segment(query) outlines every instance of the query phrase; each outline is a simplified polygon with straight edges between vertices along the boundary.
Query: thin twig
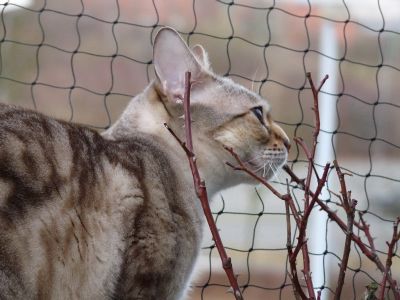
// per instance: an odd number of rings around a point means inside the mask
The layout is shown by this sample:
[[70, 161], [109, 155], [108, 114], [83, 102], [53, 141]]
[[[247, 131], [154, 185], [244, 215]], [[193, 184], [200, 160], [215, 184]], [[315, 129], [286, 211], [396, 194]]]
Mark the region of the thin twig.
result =
[[[380, 300], [384, 300], [386, 286], [386, 282], [388, 279], [389, 274], [392, 264], [392, 259], [395, 254], [395, 247], [400, 237], [398, 230], [398, 226], [400, 221], [399, 217], [393, 224], [393, 231], [392, 238], [390, 242], [391, 243], [387, 242], [388, 248], [388, 252], [387, 256], [385, 269], [380, 287], [380, 294], [379, 298]], [[396, 291], [394, 290], [392, 291], [394, 292], [396, 298]], [[393, 289], [397, 288], [396, 287], [392, 287], [392, 289]]]
[[339, 180], [341, 188], [341, 198], [338, 194], [337, 197], [340, 199], [347, 216], [347, 229], [345, 242], [342, 259], [340, 265], [339, 275], [338, 278], [338, 283], [335, 292], [334, 300], [340, 300], [345, 278], [350, 254], [352, 238], [354, 221], [355, 217], [355, 209], [357, 202], [356, 200], [351, 200], [351, 193], [347, 191], [346, 183], [345, 181], [344, 174], [341, 170], [336, 160], [334, 160], [334, 164]]
[[186, 71], [185, 76], [185, 81], [184, 98], [183, 105], [184, 113], [185, 119], [184, 117], [185, 125], [185, 134], [187, 146], [188, 150], [193, 153], [193, 143], [192, 139], [191, 120], [190, 107], [190, 103], [191, 81], [191, 73]]
[[186, 143], [181, 141], [177, 135], [175, 133], [168, 125], [167, 123], [164, 123], [164, 125], [166, 128], [170, 133], [177, 141], [181, 146], [182, 148], [185, 152], [187, 156], [194, 156], [193, 152], [192, 152], [186, 147]]
[[335, 293], [335, 300], [339, 300], [342, 293], [344, 282], [346, 275], [347, 266], [349, 261], [351, 245], [353, 230], [354, 218], [355, 214], [354, 214], [357, 203], [356, 199], [351, 201], [350, 208], [347, 214], [347, 227], [348, 229], [346, 235], [346, 239], [344, 245], [343, 251], [342, 260], [340, 264], [339, 276], [337, 285]]
[[355, 215], [355, 209], [357, 202], [356, 200], [352, 200], [349, 211], [347, 214], [347, 227], [348, 229], [346, 235], [345, 243], [343, 251], [342, 259], [340, 265], [339, 275], [334, 300], [340, 300], [343, 287], [345, 280], [346, 272], [348, 264], [350, 254], [351, 246], [353, 231], [353, 227]]
[[300, 179], [290, 168], [286, 163], [282, 168], [284, 170], [288, 173], [291, 179], [291, 182], [295, 182], [299, 187], [299, 188], [304, 190], [305, 180], [306, 179]]
[[374, 253], [376, 256], [376, 250], [374, 240], [371, 234], [369, 229], [370, 227], [370, 225], [366, 223], [363, 217], [363, 213], [361, 212], [359, 212], [359, 218], [362, 225], [361, 229], [364, 233], [367, 239], [372, 253]]
[[[311, 180], [312, 172], [313, 168], [315, 170], [314, 166], [314, 161], [320, 128], [319, 101], [318, 93], [319, 93], [329, 76], [327, 74], [321, 82], [317, 90], [314, 84], [311, 75], [311, 73], [307, 73], [306, 75], [310, 85], [313, 96], [314, 104], [313, 109], [315, 116], [315, 126], [313, 134], [313, 144], [309, 161], [308, 171], [306, 179], [305, 188], [305, 201], [306, 208], [309, 204], [309, 191]], [[318, 173], [315, 174], [318, 176]]]
[[316, 168], [313, 159], [314, 161], [312, 154], [307, 145], [302, 138], [298, 137], [295, 137], [294, 140], [303, 150], [303, 151], [305, 154], [308, 161], [310, 162], [311, 159], [312, 163], [308, 165], [311, 166], [312, 170], [307, 172], [307, 176], [305, 179], [304, 187], [306, 187], [308, 185], [310, 188], [311, 180], [311, 176], [309, 181], [308, 179], [308, 175], [310, 176], [312, 175], [312, 171], [314, 171], [315, 176], [317, 177], [317, 181], [319, 181], [319, 177], [318, 172]]
[[322, 291], [320, 289], [317, 293], [317, 300], [320, 300], [321, 299], [321, 295]]
[[[286, 245], [288, 250], [293, 248], [292, 243], [291, 225], [290, 214], [290, 209], [288, 201], [285, 201], [285, 213], [286, 217], [287, 233], [287, 241]], [[286, 181], [287, 189], [287, 193], [289, 196], [290, 192], [289, 183], [287, 179]]]
[[[299, 232], [299, 244], [305, 244], [301, 246], [303, 257], [304, 269], [303, 271], [310, 298], [315, 300], [315, 294], [311, 277], [310, 265], [308, 247], [304, 240], [309, 215], [314, 205], [316, 199], [320, 193], [325, 182], [329, 168], [328, 164], [324, 170], [323, 180], [320, 180], [318, 173], [315, 167], [314, 161], [320, 128], [319, 101], [318, 94], [328, 77], [328, 75], [325, 76], [318, 89], [315, 88], [310, 72], [306, 74], [313, 94], [314, 105], [313, 110], [315, 114], [315, 126], [313, 136], [313, 144], [311, 152], [308, 151], [307, 146], [302, 139], [298, 139], [295, 141], [301, 145], [307, 156], [309, 164], [305, 183], [304, 195], [305, 201], [304, 205], [305, 209], [305, 213], [302, 219], [301, 225]], [[310, 203], [310, 187], [313, 170], [317, 179], [318, 187]], [[295, 253], [298, 248], [296, 246]]]
[[[307, 298], [302, 289], [298, 278], [297, 271], [296, 260], [292, 261], [289, 260], [290, 272], [290, 278], [293, 284], [293, 290], [296, 300], [300, 298], [303, 299], [307, 299]], [[293, 246], [291, 240], [291, 232], [290, 209], [290, 204], [288, 199], [285, 203], [286, 220], [287, 228], [287, 241], [286, 245], [288, 252], [288, 257], [290, 258], [293, 254]], [[287, 181], [287, 194], [290, 195], [289, 184]]]
[[329, 162], [325, 167], [323, 173], [322, 177], [319, 181], [316, 191], [313, 197], [302, 218], [299, 230], [298, 243], [293, 253], [294, 257], [297, 256], [298, 252], [299, 252], [301, 247], [304, 243], [305, 235], [309, 217], [316, 201], [316, 200], [321, 192], [322, 189], [326, 182], [327, 176], [330, 166]]
[[[303, 261], [304, 267], [303, 272], [307, 287], [308, 292], [311, 299], [315, 299], [315, 294], [312, 280], [311, 275], [311, 268], [310, 264], [308, 246], [305, 239], [308, 220], [316, 200], [321, 192], [323, 187], [326, 184], [327, 176], [330, 166], [329, 162], [325, 167], [323, 173], [322, 178], [319, 180], [317, 188], [313, 197], [311, 201], [307, 207], [305, 212], [302, 218], [300, 227], [299, 232], [298, 243], [296, 248], [294, 252], [301, 247], [303, 257]], [[292, 254], [296, 257], [298, 255], [295, 253]], [[294, 259], [293, 257], [289, 259]]]

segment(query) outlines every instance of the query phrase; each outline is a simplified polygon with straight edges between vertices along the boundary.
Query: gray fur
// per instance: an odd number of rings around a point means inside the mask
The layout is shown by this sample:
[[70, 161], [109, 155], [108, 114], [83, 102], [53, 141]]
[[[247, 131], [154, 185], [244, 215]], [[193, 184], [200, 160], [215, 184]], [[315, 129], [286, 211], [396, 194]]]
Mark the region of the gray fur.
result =
[[[192, 70], [194, 82], [192, 92], [193, 136], [200, 172], [211, 195], [222, 189], [244, 182], [251, 182], [246, 176], [227, 167], [224, 162], [231, 159], [221, 145], [231, 146], [256, 169], [264, 164], [264, 175], [268, 178], [286, 161], [288, 140], [283, 131], [270, 119], [268, 103], [262, 98], [227, 79], [219, 77], [210, 70], [207, 55], [202, 47], [196, 46], [192, 52], [173, 29], [165, 28], [156, 36], [154, 61], [158, 77], [142, 93], [133, 99], [115, 125], [102, 134], [80, 126], [52, 119], [35, 112], [11, 106], [0, 104], [0, 299], [182, 299], [186, 293], [195, 260], [201, 243], [203, 221], [202, 210], [194, 191], [191, 174], [184, 152], [163, 126], [166, 121], [182, 138], [182, 105], [179, 100], [183, 91], [182, 70]], [[262, 106], [265, 111], [265, 124], [261, 124], [250, 110], [255, 106]], [[265, 164], [273, 164], [274, 168], [265, 171]]]

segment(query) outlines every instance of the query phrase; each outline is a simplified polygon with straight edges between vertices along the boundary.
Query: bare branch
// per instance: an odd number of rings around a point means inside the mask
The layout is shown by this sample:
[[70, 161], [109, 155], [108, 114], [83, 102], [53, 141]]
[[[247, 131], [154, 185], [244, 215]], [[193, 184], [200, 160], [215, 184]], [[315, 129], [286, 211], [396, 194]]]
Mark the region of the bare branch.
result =
[[[322, 80], [318, 89], [316, 89], [311, 76], [311, 73], [307, 73], [306, 75], [310, 85], [313, 96], [314, 104], [313, 110], [315, 115], [315, 126], [313, 134], [313, 144], [312, 149], [308, 157], [309, 163], [308, 171], [306, 179], [305, 188], [305, 203], [307, 208], [309, 201], [309, 189], [311, 180], [312, 170], [316, 171], [314, 165], [314, 161], [319, 132], [320, 132], [320, 126], [319, 103], [319, 99], [318, 94], [324, 84], [328, 78], [327, 74], [323, 80]], [[315, 173], [318, 178], [318, 173], [315, 171]]]
[[185, 129], [186, 143], [182, 142], [179, 138], [167, 124], [164, 124], [169, 131], [179, 143], [185, 152], [189, 161], [194, 183], [196, 193], [200, 201], [208, 224], [221, 259], [223, 268], [226, 273], [232, 288], [236, 300], [242, 300], [243, 297], [238, 284], [237, 279], [234, 273], [231, 260], [227, 255], [214, 220], [210, 207], [205, 183], [201, 178], [198, 170], [195, 156], [193, 151], [193, 147], [191, 127], [190, 102], [190, 89], [191, 85], [190, 80], [191, 75], [190, 72], [186, 72], [185, 77], [185, 92], [183, 106], [184, 104], [185, 124]]
[[355, 209], [357, 202], [356, 200], [351, 200], [350, 198], [351, 194], [347, 190], [345, 179], [345, 174], [341, 170], [336, 160], [334, 160], [334, 164], [340, 184], [341, 188], [341, 198], [338, 194], [339, 199], [341, 199], [342, 205], [346, 212], [347, 218], [347, 228], [345, 244], [343, 252], [342, 260], [340, 266], [338, 281], [334, 299], [336, 300], [340, 300], [345, 278], [348, 263], [351, 247], [352, 236], [353, 232], [353, 228], [355, 216]]
[[[290, 261], [289, 259], [289, 264], [291, 273], [290, 274], [290, 278], [293, 284], [294, 290], [294, 294], [296, 299], [300, 298], [303, 299], [307, 299], [307, 298], [302, 289], [297, 275], [297, 271], [296, 260]], [[290, 208], [289, 201], [285, 201], [286, 220], [287, 226], [287, 244], [286, 244], [288, 252], [289, 258], [293, 255], [293, 248], [291, 240], [291, 229], [290, 212]], [[287, 183], [287, 194], [289, 195], [290, 193], [288, 181]]]
[[[393, 225], [393, 231], [392, 238], [390, 242], [391, 243], [387, 242], [388, 247], [388, 251], [385, 269], [380, 287], [380, 293], [379, 298], [380, 300], [384, 300], [385, 294], [386, 285], [386, 281], [388, 280], [389, 275], [392, 264], [392, 259], [395, 254], [395, 247], [398, 241], [400, 236], [398, 230], [398, 226], [400, 222], [400, 218], [397, 218]], [[397, 285], [394, 281], [394, 286], [390, 284], [396, 299], [397, 300], [399, 296], [398, 294]]]
[[298, 243], [293, 253], [293, 257], [289, 258], [292, 259], [297, 255], [303, 245], [305, 241], [304, 241], [309, 217], [316, 201], [322, 189], [325, 184], [327, 178], [327, 174], [329, 170], [330, 165], [329, 163], [325, 166], [322, 178], [320, 179], [315, 193], [302, 218], [300, 226], [299, 231]]
[[184, 118], [185, 124], [185, 134], [187, 146], [188, 150], [193, 153], [193, 147], [192, 136], [191, 125], [190, 104], [191, 81], [191, 73], [186, 71], [185, 76], [185, 82], [184, 99], [183, 104], [184, 112], [185, 120]]

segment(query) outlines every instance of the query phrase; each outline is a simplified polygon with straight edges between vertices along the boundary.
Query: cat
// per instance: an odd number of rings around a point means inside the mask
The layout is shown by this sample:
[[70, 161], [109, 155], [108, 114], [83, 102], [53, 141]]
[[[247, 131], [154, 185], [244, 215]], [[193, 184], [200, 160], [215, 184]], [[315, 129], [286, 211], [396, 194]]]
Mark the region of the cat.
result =
[[142, 93], [133, 98], [115, 124], [101, 134], [85, 127], [53, 119], [36, 112], [0, 103], [0, 299], [182, 299], [187, 293], [193, 267], [200, 248], [204, 219], [201, 206], [194, 192], [193, 181], [185, 153], [162, 124], [167, 123], [180, 138], [184, 139], [182, 98], [185, 72], [190, 71], [192, 76], [191, 103], [193, 142], [200, 174], [205, 180], [210, 197], [223, 189], [242, 183], [254, 183], [250, 177], [227, 166], [226, 161], [235, 162], [223, 146], [232, 147], [252, 170], [268, 179], [287, 161], [289, 141], [285, 133], [271, 118], [268, 102], [256, 94], [226, 78], [215, 75], [211, 69], [207, 54], [202, 46], [197, 45], [190, 49], [175, 30], [164, 26], [154, 39], [153, 60], [156, 77]]

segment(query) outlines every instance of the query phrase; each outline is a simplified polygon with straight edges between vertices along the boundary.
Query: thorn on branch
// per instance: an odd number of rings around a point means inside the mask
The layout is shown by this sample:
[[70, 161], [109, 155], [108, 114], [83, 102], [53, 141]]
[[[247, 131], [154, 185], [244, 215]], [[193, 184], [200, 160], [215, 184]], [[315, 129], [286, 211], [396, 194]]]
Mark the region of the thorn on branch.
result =
[[231, 268], [232, 266], [231, 262], [231, 258], [230, 257], [226, 257], [228, 258], [224, 259], [223, 263], [223, 267], [224, 269]]

